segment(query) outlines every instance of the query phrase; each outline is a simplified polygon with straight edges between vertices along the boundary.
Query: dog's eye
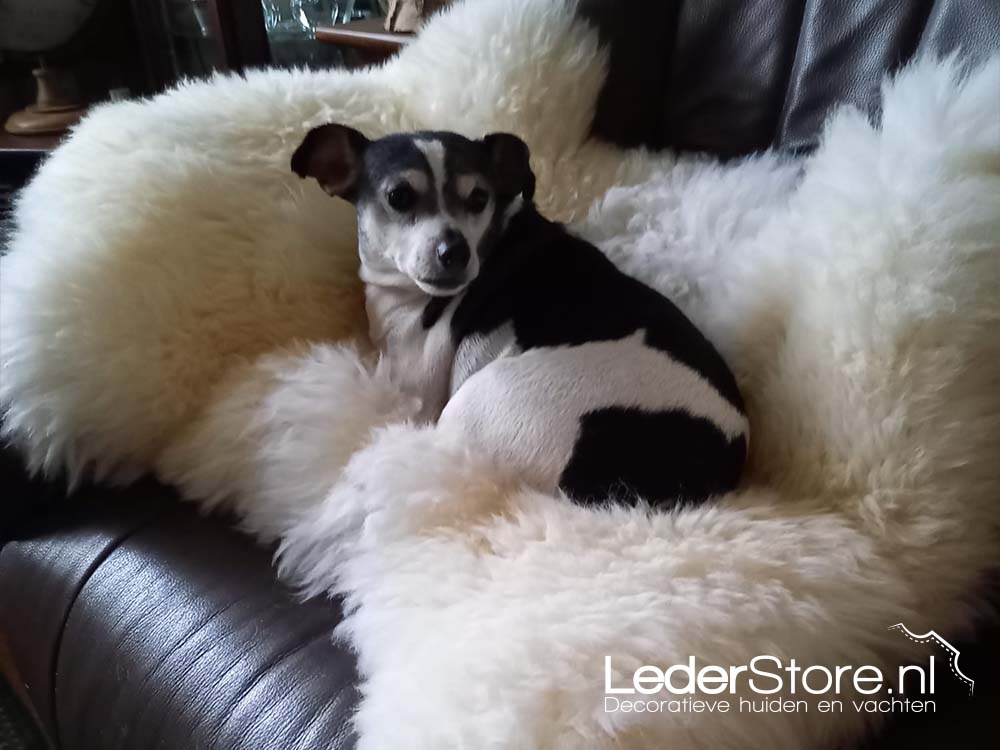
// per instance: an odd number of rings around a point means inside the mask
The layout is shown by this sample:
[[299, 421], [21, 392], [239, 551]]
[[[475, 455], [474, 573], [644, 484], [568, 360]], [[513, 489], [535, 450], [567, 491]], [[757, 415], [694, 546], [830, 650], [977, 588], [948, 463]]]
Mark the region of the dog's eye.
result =
[[402, 212], [408, 211], [415, 205], [417, 198], [416, 193], [412, 187], [406, 183], [402, 183], [389, 190], [386, 196], [390, 206], [397, 211]]
[[489, 195], [487, 191], [479, 187], [475, 187], [469, 194], [465, 201], [466, 208], [470, 213], [477, 214], [482, 212], [486, 207], [489, 201]]

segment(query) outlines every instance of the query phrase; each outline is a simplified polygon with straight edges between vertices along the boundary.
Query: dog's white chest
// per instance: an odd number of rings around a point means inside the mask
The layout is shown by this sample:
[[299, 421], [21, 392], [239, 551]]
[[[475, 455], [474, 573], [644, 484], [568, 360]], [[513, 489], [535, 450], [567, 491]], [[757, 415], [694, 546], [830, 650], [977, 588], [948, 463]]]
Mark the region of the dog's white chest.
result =
[[423, 320], [423, 311], [426, 305], [426, 297], [419, 292], [368, 285], [366, 289], [366, 304], [369, 321], [370, 338], [388, 363], [390, 378], [403, 392], [420, 399], [422, 406], [418, 418], [425, 421], [435, 421], [449, 398], [454, 348], [448, 323], [455, 306], [449, 306], [435, 325], [426, 329]]

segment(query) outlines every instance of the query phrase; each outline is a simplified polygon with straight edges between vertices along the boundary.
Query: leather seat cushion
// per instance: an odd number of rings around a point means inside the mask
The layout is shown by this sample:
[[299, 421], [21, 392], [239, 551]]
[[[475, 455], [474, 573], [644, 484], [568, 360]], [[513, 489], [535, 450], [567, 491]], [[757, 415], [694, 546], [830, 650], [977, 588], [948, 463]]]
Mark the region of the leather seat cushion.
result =
[[5, 632], [30, 697], [48, 731], [63, 750], [97, 750], [101, 748], [182, 747], [245, 748], [252, 747], [353, 748], [349, 718], [357, 700], [354, 656], [330, 638], [342, 615], [337, 604], [318, 599], [303, 603], [273, 578], [270, 551], [251, 544], [224, 519], [205, 519], [176, 501], [166, 489], [148, 481], [121, 493], [93, 488], [80, 493], [55, 516], [35, 522], [0, 550], [0, 629]]

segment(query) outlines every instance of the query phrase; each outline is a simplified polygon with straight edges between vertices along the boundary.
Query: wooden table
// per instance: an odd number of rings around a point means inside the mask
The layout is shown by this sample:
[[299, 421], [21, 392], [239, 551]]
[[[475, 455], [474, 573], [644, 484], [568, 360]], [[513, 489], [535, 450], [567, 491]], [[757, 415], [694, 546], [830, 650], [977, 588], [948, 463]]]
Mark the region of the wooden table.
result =
[[391, 32], [384, 30], [384, 18], [369, 18], [331, 26], [321, 26], [316, 28], [315, 35], [317, 40], [344, 48], [348, 58], [348, 63], [352, 65], [366, 65], [381, 62], [389, 58], [414, 39], [414, 34]]
[[3, 129], [0, 123], [0, 153], [16, 152], [37, 153], [48, 152], [56, 146], [64, 134], [38, 135], [26, 136], [9, 134]]

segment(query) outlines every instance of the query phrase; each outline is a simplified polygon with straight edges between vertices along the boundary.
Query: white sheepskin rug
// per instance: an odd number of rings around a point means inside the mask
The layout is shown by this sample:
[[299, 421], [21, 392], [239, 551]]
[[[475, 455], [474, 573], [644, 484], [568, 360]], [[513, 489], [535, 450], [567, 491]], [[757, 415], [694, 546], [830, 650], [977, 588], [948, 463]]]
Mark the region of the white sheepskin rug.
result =
[[[385, 67], [359, 72], [264, 72], [185, 85], [150, 101], [109, 105], [94, 111], [42, 168], [17, 205], [17, 228], [2, 266], [0, 329], [4, 431], [38, 470], [124, 481], [151, 470], [209, 508], [232, 508], [259, 539], [280, 541], [280, 572], [312, 594], [344, 595], [350, 614], [339, 632], [359, 653], [364, 698], [356, 717], [362, 750], [733, 748], [820, 748], [858, 735], [872, 718], [864, 713], [606, 712], [605, 656], [619, 686], [641, 665], [740, 665], [763, 653], [812, 665], [894, 665], [913, 656], [915, 645], [888, 628], [896, 623], [957, 638], [976, 625], [979, 588], [997, 561], [1000, 519], [1000, 58], [970, 72], [954, 60], [920, 60], [885, 85], [881, 123], [844, 109], [829, 120], [818, 152], [800, 163], [769, 154], [731, 164], [619, 149], [586, 139], [606, 60], [595, 35], [562, 0], [461, 2], [429, 24], [418, 41]], [[531, 145], [541, 209], [597, 242], [623, 268], [671, 296], [726, 354], [748, 399], [754, 439], [744, 488], [705, 506], [668, 512], [586, 508], [520, 488], [502, 467], [406, 420], [413, 412], [366, 349], [352, 209], [289, 173], [289, 156], [309, 128], [335, 119], [377, 135], [401, 129], [447, 128], [473, 135], [506, 128]]]

